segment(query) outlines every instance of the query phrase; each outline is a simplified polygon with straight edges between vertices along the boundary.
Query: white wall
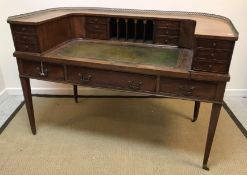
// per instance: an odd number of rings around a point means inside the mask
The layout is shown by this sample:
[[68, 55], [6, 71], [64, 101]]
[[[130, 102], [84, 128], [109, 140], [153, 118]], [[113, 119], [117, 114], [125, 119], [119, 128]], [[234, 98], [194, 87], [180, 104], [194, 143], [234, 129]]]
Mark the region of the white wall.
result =
[[[1, 53], [0, 60], [0, 65], [5, 83], [6, 88], [16, 88], [20, 87], [16, 62], [12, 55], [14, 48], [9, 27], [6, 21], [7, 17], [13, 15], [49, 8], [58, 7], [87, 7], [101, 7], [124, 8], [143, 9], [162, 10], [191, 11], [212, 13], [222, 15], [230, 18], [233, 22], [240, 33], [240, 38], [236, 45], [231, 68], [230, 73], [232, 77], [231, 81], [228, 85], [228, 89], [245, 89], [247, 93], [247, 77], [246, 79], [247, 71], [247, 59], [245, 59], [247, 42], [247, 25], [246, 21], [247, 17], [246, 9], [247, 5], [247, 0], [241, 0], [230, 1], [222, 0], [209, 0], [205, 1], [191, 0], [184, 1], [178, 0], [169, 1], [163, 0], [123, 0], [83, 0], [78, 1], [64, 0], [38, 0], [40, 1], [26, 0], [17, 1], [9, 0], [1, 0], [0, 5], [0, 20], [1, 40], [0, 49]], [[63, 85], [59, 85], [51, 83], [47, 83], [39, 81], [32, 81], [32, 87], [40, 88], [45, 87], [68, 87]]]

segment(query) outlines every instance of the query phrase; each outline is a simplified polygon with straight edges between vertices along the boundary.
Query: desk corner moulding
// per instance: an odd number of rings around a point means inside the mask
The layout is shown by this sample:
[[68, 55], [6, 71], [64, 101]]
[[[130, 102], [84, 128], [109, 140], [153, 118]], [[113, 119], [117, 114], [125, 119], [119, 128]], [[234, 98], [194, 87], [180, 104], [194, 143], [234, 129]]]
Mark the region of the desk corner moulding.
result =
[[196, 122], [201, 102], [213, 103], [207, 137], [202, 169], [208, 170], [207, 164], [224, 96], [226, 84], [230, 79], [229, 72], [234, 47], [239, 35], [231, 20], [222, 16], [204, 13], [184, 12], [122, 9], [100, 8], [73, 8], [55, 8], [9, 17], [7, 21], [10, 25], [15, 47], [14, 55], [17, 61], [21, 82], [32, 133], [36, 134], [35, 120], [31, 94], [30, 79], [35, 79], [70, 84], [74, 86], [74, 94], [76, 103], [78, 98], [77, 85], [99, 88], [115, 89], [155, 96], [175, 98], [195, 101], [194, 115], [192, 121]]

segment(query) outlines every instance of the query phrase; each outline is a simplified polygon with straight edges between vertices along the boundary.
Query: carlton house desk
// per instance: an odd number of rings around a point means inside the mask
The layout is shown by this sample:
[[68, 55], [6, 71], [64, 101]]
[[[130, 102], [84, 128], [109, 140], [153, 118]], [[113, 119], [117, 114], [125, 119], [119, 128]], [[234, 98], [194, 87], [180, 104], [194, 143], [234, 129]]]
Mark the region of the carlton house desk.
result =
[[185, 12], [146, 11], [140, 10], [89, 8], [57, 8], [9, 17], [8, 22], [11, 28], [15, 49], [14, 55], [17, 60], [18, 68], [32, 133], [36, 135], [36, 130], [30, 84], [30, 78], [40, 80], [72, 84], [74, 88], [74, 97], [77, 102], [77, 85], [93, 87], [116, 89], [155, 96], [176, 98], [195, 101], [194, 116], [192, 121], [196, 121], [200, 106], [200, 102], [207, 102], [212, 103], [212, 108], [203, 162], [203, 168], [208, 170], [207, 164], [223, 100], [226, 84], [231, 79], [228, 74], [235, 42], [238, 38], [238, 33], [230, 20], [224, 17], [210, 14]]

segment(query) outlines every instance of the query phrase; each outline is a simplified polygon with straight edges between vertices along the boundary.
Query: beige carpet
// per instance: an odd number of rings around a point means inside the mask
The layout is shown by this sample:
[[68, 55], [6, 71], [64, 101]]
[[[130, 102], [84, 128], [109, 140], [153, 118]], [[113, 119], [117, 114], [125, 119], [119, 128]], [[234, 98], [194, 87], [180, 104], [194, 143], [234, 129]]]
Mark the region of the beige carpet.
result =
[[190, 122], [193, 111], [193, 102], [167, 99], [80, 99], [78, 104], [74, 103], [73, 99], [34, 97], [34, 104], [38, 134], [34, 137], [30, 130], [25, 107], [23, 107], [5, 130], [0, 137], [0, 175], [17, 174], [31, 174], [36, 175], [43, 174], [48, 175], [52, 174], [57, 175], [65, 174], [96, 175], [141, 175], [186, 174], [191, 175], [195, 174], [220, 175], [247, 175], [247, 141], [234, 123], [224, 110], [222, 110], [209, 162], [210, 172], [201, 169], [209, 117], [211, 105], [203, 103], [200, 111], [199, 120], [195, 123]]

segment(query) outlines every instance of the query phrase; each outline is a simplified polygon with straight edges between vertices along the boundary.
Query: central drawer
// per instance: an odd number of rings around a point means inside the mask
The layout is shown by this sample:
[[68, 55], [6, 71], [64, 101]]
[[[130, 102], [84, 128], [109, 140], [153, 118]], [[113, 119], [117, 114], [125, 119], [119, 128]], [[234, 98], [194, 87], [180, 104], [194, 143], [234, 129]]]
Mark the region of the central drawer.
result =
[[74, 83], [83, 85], [87, 86], [98, 87], [121, 89], [123, 89], [133, 91], [151, 92], [155, 92], [156, 88], [156, 78], [155, 76], [145, 75], [133, 73], [128, 73], [113, 71], [109, 71], [97, 69], [86, 68], [75, 66], [68, 66], [67, 70], [68, 76], [67, 74], [68, 81]]

